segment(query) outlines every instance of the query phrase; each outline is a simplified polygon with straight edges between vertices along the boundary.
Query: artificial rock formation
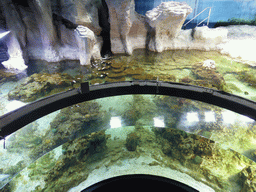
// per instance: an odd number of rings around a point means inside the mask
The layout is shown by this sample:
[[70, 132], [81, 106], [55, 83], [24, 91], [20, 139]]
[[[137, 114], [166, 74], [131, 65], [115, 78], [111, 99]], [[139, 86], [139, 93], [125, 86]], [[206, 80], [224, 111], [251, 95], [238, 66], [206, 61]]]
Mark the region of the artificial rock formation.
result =
[[105, 0], [108, 6], [109, 12], [109, 17], [111, 28], [110, 34], [111, 36], [111, 51], [114, 53], [125, 53], [131, 55], [134, 48], [146, 48], [146, 40], [147, 30], [146, 23], [144, 17], [140, 15], [135, 12], [135, 5], [134, 0]]
[[[90, 0], [81, 0], [73, 1], [71, 0], [63, 1], [41, 0], [43, 1], [31, 0], [26, 3], [18, 1], [4, 0], [0, 2], [0, 11], [3, 15], [6, 23], [6, 28], [11, 31], [11, 32], [7, 40], [8, 51], [10, 56], [10, 60], [4, 63], [7, 68], [18, 68], [16, 65], [18, 58], [23, 68], [26, 68], [25, 63], [29, 60], [43, 60], [49, 62], [58, 62], [64, 60], [80, 60], [81, 64], [90, 64], [89, 60], [93, 57], [95, 59], [100, 59], [100, 49], [102, 42], [101, 37], [96, 37], [93, 45], [90, 45], [91, 51], [84, 51], [84, 46], [80, 46], [85, 42], [85, 38], [77, 38], [77, 33], [73, 30], [79, 25], [89, 28], [94, 35], [99, 35], [101, 31], [98, 20], [98, 1]], [[86, 54], [82, 56], [81, 54]]]
[[167, 48], [165, 45], [166, 45], [166, 40], [167, 42], [170, 40], [174, 39], [179, 33], [185, 20], [186, 20], [188, 14], [192, 13], [192, 9], [188, 4], [184, 3], [169, 1], [171, 2], [164, 2], [162, 3], [157, 7], [152, 10], [147, 12], [146, 15], [146, 19], [149, 24], [151, 28], [151, 38], [149, 44], [149, 49], [153, 51], [161, 52]]
[[81, 25], [79, 25], [75, 30], [77, 33], [77, 43], [78, 41], [79, 48], [80, 54], [79, 52], [80, 60], [80, 64], [83, 65], [90, 64], [90, 60], [91, 60], [92, 53], [96, 39], [94, 33], [88, 28]]
[[3, 63], [7, 68], [15, 68], [26, 69], [26, 64], [29, 60], [43, 60], [51, 63], [66, 60], [80, 60], [81, 65], [86, 65], [91, 63], [91, 59], [101, 59], [101, 54], [110, 53], [110, 48], [113, 54], [124, 53], [131, 55], [134, 49], [143, 48], [147, 48], [152, 51], [161, 52], [165, 50], [180, 49], [221, 50], [217, 45], [222, 43], [226, 40], [228, 31], [222, 28], [210, 29], [207, 27], [197, 27], [196, 29], [180, 30], [188, 14], [192, 12], [191, 7], [184, 3], [170, 1], [161, 3], [159, 6], [148, 12], [143, 16], [136, 13], [134, 0], [65, 0], [44, 0], [40, 1], [34, 0], [21, 2], [17, 0], [2, 0], [0, 4], [0, 22], [6, 24], [6, 29], [11, 31], [6, 41], [10, 58], [9, 60]]

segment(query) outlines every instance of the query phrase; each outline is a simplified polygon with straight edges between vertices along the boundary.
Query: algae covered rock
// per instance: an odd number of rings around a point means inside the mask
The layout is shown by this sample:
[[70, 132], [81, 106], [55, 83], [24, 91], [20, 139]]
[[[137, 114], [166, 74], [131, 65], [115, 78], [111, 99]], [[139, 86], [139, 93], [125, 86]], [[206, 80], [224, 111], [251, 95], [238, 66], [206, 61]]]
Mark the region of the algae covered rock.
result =
[[2, 83], [8, 81], [17, 81], [18, 79], [17, 74], [15, 72], [4, 70], [6, 69], [0, 69], [0, 83]]
[[250, 166], [245, 168], [241, 171], [240, 176], [243, 184], [241, 192], [255, 192], [256, 190], [256, 167], [254, 166]]
[[9, 92], [8, 97], [9, 100], [19, 100], [27, 102], [33, 101], [37, 99], [46, 95], [53, 94], [55, 90], [55, 92], [62, 91], [66, 88], [71, 86], [71, 81], [72, 83], [75, 79], [70, 76], [71, 75], [65, 74], [56, 73], [54, 74], [48, 74], [45, 73], [41, 74], [34, 74], [26, 79], [21, 85], [15, 87], [15, 89]]
[[[61, 181], [61, 176], [65, 177], [64, 173], [67, 171], [71, 172], [70, 170], [74, 169], [74, 176], [76, 176], [78, 168], [75, 166], [82, 163], [86, 164], [86, 161], [90, 161], [90, 155], [103, 152], [106, 148], [107, 134], [106, 136], [105, 131], [98, 131], [100, 132], [95, 132], [84, 136], [75, 140], [66, 143], [62, 146], [62, 150], [63, 154], [57, 161], [56, 166], [55, 166], [49, 171], [45, 180], [47, 182], [51, 182], [51, 184], [55, 184], [53, 183], [56, 179], [57, 180]], [[82, 173], [83, 169], [80, 169]], [[83, 168], [86, 169], [86, 166]], [[81, 178], [79, 179], [83, 179], [85, 178]]]
[[[215, 62], [214, 65], [208, 64], [207, 63], [207, 67], [205, 63], [201, 64], [200, 62], [200, 64], [196, 64], [192, 69], [192, 72], [196, 79], [194, 82], [195, 85], [211, 88], [216, 88], [219, 90], [225, 90], [225, 85], [226, 85], [225, 81], [223, 77], [215, 68]], [[210, 61], [209, 63], [211, 63]]]
[[125, 144], [128, 151], [135, 151], [140, 142], [140, 138], [138, 134], [135, 132], [133, 132], [129, 134], [128, 135], [126, 139], [126, 144]]
[[100, 110], [101, 106], [96, 102], [91, 101], [78, 104], [62, 109], [60, 113], [56, 117], [50, 124], [50, 128], [42, 139], [42, 143], [36, 147], [31, 151], [30, 156], [33, 159], [45, 153], [62, 144], [66, 142], [82, 136], [88, 133], [99, 130], [103, 126], [101, 126], [105, 117], [105, 112]]
[[214, 145], [214, 141], [192, 134], [189, 134], [184, 131], [170, 128], [166, 129], [155, 128], [154, 131], [157, 135], [161, 136], [163, 138], [160, 141], [162, 148], [163, 153], [172, 157], [178, 159], [182, 161], [190, 160], [194, 163], [196, 164], [200, 164], [202, 162], [202, 158], [206, 156], [211, 156], [213, 152]]

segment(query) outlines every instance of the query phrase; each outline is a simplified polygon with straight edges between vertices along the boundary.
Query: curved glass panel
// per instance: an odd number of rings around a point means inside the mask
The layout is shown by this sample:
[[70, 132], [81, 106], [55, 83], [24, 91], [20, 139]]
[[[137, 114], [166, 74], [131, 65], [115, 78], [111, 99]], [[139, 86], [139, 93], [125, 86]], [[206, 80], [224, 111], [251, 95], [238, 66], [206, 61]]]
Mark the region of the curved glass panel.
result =
[[[88, 81], [92, 84], [109, 82], [133, 80], [155, 80], [191, 84], [220, 90], [238, 95], [256, 102], [256, 81], [255, 76], [256, 72], [255, 43], [255, 28], [256, 22], [255, 11], [256, 5], [254, 1], [241, 1], [229, 0], [215, 1], [177, 0], [173, 1], [163, 0], [136, 0], [129, 2], [125, 2], [123, 6], [116, 7], [117, 2], [108, 0], [68, 1], [54, 1], [46, 0], [43, 4], [38, 1], [26, 2], [2, 0], [0, 6], [0, 116], [30, 102], [52, 94], [76, 87], [82, 82]], [[163, 13], [162, 17], [156, 18], [155, 16]], [[177, 11], [182, 14], [177, 16]]]
[[148, 95], [127, 95], [104, 98], [77, 104], [60, 110], [46, 116], [30, 124], [9, 136], [5, 143], [1, 139], [0, 158], [0, 182], [2, 190], [17, 191], [52, 191], [56, 190], [65, 191], [79, 191], [99, 181], [116, 176], [130, 174], [141, 174], [156, 175], [173, 179], [186, 184], [200, 191], [249, 191], [254, 189], [255, 185], [256, 151], [256, 121], [221, 108], [197, 101], [175, 97]]

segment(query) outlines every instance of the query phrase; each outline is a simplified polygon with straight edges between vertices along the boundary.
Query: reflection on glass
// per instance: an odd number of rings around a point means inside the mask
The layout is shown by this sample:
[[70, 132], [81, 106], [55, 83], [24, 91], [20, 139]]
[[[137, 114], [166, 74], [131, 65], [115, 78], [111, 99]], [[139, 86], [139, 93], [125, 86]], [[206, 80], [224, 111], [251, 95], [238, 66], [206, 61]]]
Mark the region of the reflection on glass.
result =
[[208, 122], [215, 122], [215, 113], [213, 112], [206, 112], [204, 113], [205, 117], [205, 121]]
[[23, 105], [27, 105], [25, 103], [20, 101], [14, 100], [12, 101], [6, 105], [6, 110], [9, 112], [13, 111], [19, 108], [25, 106]]
[[234, 112], [230, 111], [224, 111], [223, 113], [222, 111], [222, 116], [224, 124], [225, 123], [230, 124], [234, 123], [236, 118], [236, 114]]
[[199, 120], [198, 113], [196, 112], [190, 112], [188, 113], [187, 114], [187, 121], [190, 123], [195, 122], [199, 122]]
[[111, 117], [110, 122], [110, 126], [111, 128], [115, 128], [122, 127], [121, 118], [122, 117]]
[[157, 127], [165, 127], [164, 118], [165, 117], [157, 117], [153, 118], [154, 122], [154, 126]]
[[94, 183], [114, 176], [128, 174], [154, 174], [174, 179], [189, 185], [201, 191], [240, 191], [253, 187], [246, 184], [254, 178], [254, 168], [256, 164], [256, 124], [253, 120], [224, 109], [204, 103], [182, 98], [148, 95], [128, 95], [100, 99], [73, 105], [46, 116], [28, 125], [6, 138], [6, 149], [0, 148], [0, 186], [5, 189], [25, 191], [29, 189], [40, 191], [80, 191]]

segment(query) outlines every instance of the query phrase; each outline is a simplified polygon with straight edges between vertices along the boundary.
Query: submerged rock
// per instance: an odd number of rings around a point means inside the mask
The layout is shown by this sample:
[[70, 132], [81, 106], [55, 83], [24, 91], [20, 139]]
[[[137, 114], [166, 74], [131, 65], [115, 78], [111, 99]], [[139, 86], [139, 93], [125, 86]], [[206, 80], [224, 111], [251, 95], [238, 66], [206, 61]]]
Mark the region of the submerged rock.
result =
[[13, 72], [9, 71], [7, 71], [4, 69], [0, 69], [0, 84], [7, 81], [17, 81], [18, 79], [17, 74]]
[[50, 95], [52, 91], [58, 92], [55, 90], [63, 90], [66, 88], [71, 86], [71, 82], [75, 80], [74, 78], [67, 74], [59, 74], [61, 73], [49, 74], [44, 73], [42, 74], [35, 74], [29, 77], [25, 80], [25, 82], [20, 85], [15, 87], [15, 89], [9, 92], [8, 97], [9, 100], [19, 100], [27, 102], [33, 101], [37, 99], [46, 95]]
[[72, 140], [78, 137], [80, 137], [90, 132], [99, 130], [101, 128], [101, 124], [105, 116], [105, 111], [100, 111], [101, 107], [97, 102], [85, 102], [79, 104], [62, 109], [60, 113], [56, 117], [50, 124], [50, 130], [47, 131], [42, 139], [42, 142], [37, 146], [30, 152], [30, 156], [32, 159], [37, 158], [41, 155], [66, 142], [67, 141]]
[[215, 68], [215, 62], [211, 60], [207, 60], [202, 64], [200, 63], [195, 65], [192, 69], [192, 74], [195, 76], [196, 80], [191, 84], [197, 84], [195, 85], [211, 88], [216, 88], [219, 90], [225, 91], [226, 89], [226, 84], [224, 78]]
[[[92, 160], [95, 164], [96, 161], [101, 159], [101, 156], [96, 157], [90, 157], [95, 154], [103, 152], [106, 148], [107, 134], [106, 136], [105, 131], [98, 131], [100, 132], [95, 132], [84, 136], [76, 140], [65, 143], [62, 147], [63, 154], [59, 158], [56, 162], [55, 166], [49, 171], [44, 179], [47, 184], [44, 188], [50, 191], [54, 191], [58, 185], [61, 191], [68, 191], [68, 189], [77, 185], [86, 179], [91, 169], [88, 165]], [[70, 184], [67, 184], [67, 174], [68, 172], [68, 180], [72, 180], [72, 182], [68, 182]]]
[[242, 188], [241, 192], [255, 192], [256, 190], [256, 167], [252, 166], [249, 166], [245, 168], [241, 171], [240, 175], [242, 182]]
[[133, 133], [128, 134], [126, 140], [126, 147], [128, 151], [135, 151], [140, 142], [140, 138], [138, 134], [135, 132], [131, 132]]

